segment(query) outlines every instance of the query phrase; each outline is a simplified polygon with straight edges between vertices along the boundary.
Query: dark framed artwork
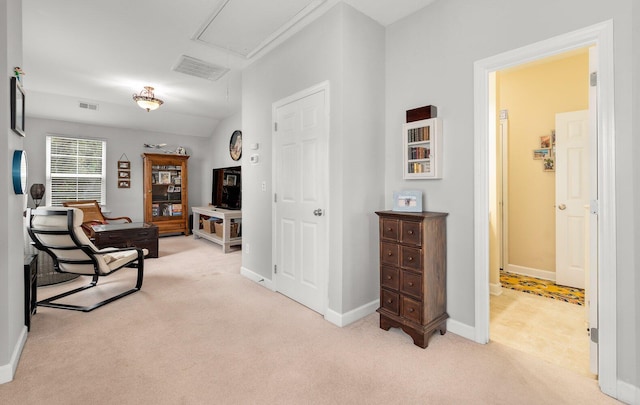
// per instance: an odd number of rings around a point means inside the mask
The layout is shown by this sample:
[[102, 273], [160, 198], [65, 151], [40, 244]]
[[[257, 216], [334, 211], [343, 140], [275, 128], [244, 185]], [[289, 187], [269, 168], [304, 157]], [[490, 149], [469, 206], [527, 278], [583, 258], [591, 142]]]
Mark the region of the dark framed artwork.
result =
[[11, 77], [10, 82], [11, 119], [11, 129], [19, 135], [25, 136], [25, 96], [22, 87], [16, 77]]

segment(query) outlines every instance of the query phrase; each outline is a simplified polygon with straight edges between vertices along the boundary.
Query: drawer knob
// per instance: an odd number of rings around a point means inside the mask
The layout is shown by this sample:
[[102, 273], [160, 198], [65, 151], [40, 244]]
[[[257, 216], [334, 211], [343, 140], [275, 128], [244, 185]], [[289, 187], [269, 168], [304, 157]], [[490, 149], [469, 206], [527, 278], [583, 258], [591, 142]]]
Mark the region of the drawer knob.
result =
[[415, 309], [413, 308], [409, 308], [408, 312], [409, 311], [411, 313], [415, 311]]
[[413, 235], [414, 234], [413, 230], [409, 230], [408, 233], [409, 235]]
[[394, 301], [392, 299], [388, 299], [387, 302], [389, 304], [390, 304]]
[[391, 280], [392, 278], [389, 274], [387, 277], [387, 280]]
[[393, 255], [391, 251], [388, 251], [388, 256], [392, 256]]
[[387, 229], [388, 232], [391, 232], [392, 230], [391, 226], [390, 228], [389, 226]]
[[414, 283], [413, 282], [409, 282], [408, 285], [410, 286], [414, 286]]
[[413, 261], [413, 257], [409, 256], [408, 259], [408, 261]]

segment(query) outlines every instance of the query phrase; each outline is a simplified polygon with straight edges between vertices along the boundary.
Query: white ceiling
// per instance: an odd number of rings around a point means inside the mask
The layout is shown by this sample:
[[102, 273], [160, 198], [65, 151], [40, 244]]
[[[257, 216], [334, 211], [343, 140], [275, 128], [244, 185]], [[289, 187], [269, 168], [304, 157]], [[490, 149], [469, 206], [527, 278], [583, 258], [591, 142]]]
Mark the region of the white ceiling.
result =
[[[146, 130], [183, 135], [210, 136], [219, 121], [239, 111], [241, 70], [282, 41], [293, 32], [321, 15], [340, 0], [282, 0], [266, 2], [262, 0], [91, 0], [23, 0], [23, 66], [28, 116]], [[433, 0], [343, 0], [383, 25], [388, 25], [435, 1]], [[231, 70], [216, 81], [191, 76], [171, 70], [184, 55]], [[155, 96], [165, 101], [160, 109], [148, 113], [135, 105], [131, 97], [147, 85], [155, 87]], [[98, 104], [97, 111], [78, 108], [79, 102]]]

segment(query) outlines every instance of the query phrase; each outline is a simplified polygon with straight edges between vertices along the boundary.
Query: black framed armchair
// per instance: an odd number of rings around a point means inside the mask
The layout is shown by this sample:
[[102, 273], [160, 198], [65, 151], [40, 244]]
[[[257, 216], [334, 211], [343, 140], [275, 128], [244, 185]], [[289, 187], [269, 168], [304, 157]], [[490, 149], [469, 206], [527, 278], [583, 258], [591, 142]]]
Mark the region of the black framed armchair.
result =
[[[38, 306], [50, 307], [88, 312], [140, 290], [143, 282], [144, 264], [144, 256], [148, 253], [146, 249], [134, 248], [112, 248], [98, 249], [89, 239], [83, 230], [83, 211], [77, 208], [55, 207], [43, 207], [27, 210], [27, 230], [36, 248], [47, 253], [52, 257], [55, 271], [62, 273], [68, 273], [92, 277], [92, 281], [87, 285], [68, 291], [38, 302]], [[96, 286], [100, 277], [105, 277], [125, 267], [137, 268], [137, 276], [135, 286], [128, 290], [91, 305], [83, 306], [54, 302], [71, 295]]]

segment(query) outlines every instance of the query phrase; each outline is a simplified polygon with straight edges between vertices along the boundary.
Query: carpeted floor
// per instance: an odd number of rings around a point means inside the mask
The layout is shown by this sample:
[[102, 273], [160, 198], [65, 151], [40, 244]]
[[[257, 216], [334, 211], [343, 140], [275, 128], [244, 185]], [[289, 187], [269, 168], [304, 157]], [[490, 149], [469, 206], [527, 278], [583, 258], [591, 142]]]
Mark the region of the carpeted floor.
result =
[[[220, 247], [202, 239], [179, 236], [160, 239], [160, 258], [145, 260], [145, 280], [141, 291], [89, 313], [39, 307], [32, 321], [32, 328], [20, 359], [14, 381], [0, 385], [1, 405], [151, 404], [449, 404], [613, 404], [618, 402], [600, 392], [596, 381], [497, 343], [481, 345], [450, 332], [431, 336], [427, 350], [416, 347], [409, 336], [396, 328], [386, 332], [378, 327], [378, 315], [374, 313], [343, 328], [333, 325], [311, 310], [240, 275], [241, 251], [222, 255]], [[135, 272], [130, 268], [101, 281], [102, 286], [87, 291], [85, 299], [96, 299], [106, 290], [126, 288], [134, 282]], [[67, 284], [37, 289], [40, 299], [81, 282], [77, 279]]]
[[584, 289], [568, 287], [558, 285], [551, 281], [522, 275], [501, 270], [500, 273], [500, 279], [502, 287], [533, 294], [548, 298], [559, 300], [583, 306], [585, 297]]

